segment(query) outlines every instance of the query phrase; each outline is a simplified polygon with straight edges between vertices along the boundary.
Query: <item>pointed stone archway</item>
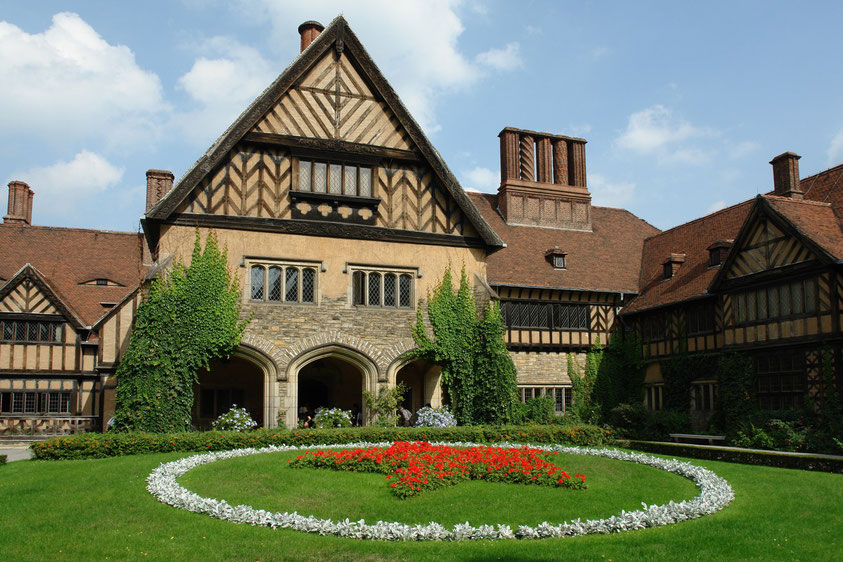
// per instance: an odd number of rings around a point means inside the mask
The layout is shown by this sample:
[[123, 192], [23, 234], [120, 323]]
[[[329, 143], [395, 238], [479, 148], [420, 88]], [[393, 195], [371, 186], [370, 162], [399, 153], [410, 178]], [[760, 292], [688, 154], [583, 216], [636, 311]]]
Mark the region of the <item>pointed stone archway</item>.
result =
[[400, 359], [390, 365], [387, 374], [387, 379], [390, 386], [394, 386], [400, 382], [404, 383], [409, 389], [405, 395], [403, 405], [413, 413], [428, 403], [433, 407], [441, 407], [443, 402], [440, 380], [441, 374], [441, 367], [423, 359]]
[[376, 392], [379, 373], [376, 363], [366, 354], [347, 346], [336, 344], [329, 344], [316, 347], [301, 353], [288, 364], [286, 372], [287, 386], [287, 409], [285, 418], [287, 427], [294, 427], [298, 420], [299, 411], [304, 407], [311, 416], [317, 407], [338, 407], [349, 411], [356, 404], [361, 408], [363, 421], [367, 418], [362, 397], [362, 391]]
[[276, 364], [272, 359], [261, 351], [248, 345], [240, 344], [228, 359], [212, 359], [207, 370], [203, 369], [197, 375], [197, 381], [194, 385], [194, 403], [192, 411], [193, 425], [200, 429], [210, 429], [212, 421], [227, 411], [235, 404], [239, 407], [245, 407], [251, 416], [263, 427], [273, 427], [277, 426], [279, 395]]

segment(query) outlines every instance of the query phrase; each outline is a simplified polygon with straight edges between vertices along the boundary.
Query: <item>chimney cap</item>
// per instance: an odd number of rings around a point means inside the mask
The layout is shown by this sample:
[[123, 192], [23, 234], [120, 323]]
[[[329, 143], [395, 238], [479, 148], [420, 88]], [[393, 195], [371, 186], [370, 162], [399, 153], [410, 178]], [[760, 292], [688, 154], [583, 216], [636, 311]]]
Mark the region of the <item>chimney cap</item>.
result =
[[795, 158], [796, 160], [801, 159], [801, 156], [791, 151], [787, 151], [773, 158], [768, 164], [774, 164], [780, 160], [787, 158]]
[[168, 170], [156, 169], [147, 169], [146, 174], [147, 178], [152, 177], [166, 177], [174, 180], [174, 173]]
[[301, 34], [305, 30], [311, 28], [315, 28], [321, 33], [325, 28], [320, 22], [313, 20], [309, 20], [304, 22], [298, 26], [298, 33]]

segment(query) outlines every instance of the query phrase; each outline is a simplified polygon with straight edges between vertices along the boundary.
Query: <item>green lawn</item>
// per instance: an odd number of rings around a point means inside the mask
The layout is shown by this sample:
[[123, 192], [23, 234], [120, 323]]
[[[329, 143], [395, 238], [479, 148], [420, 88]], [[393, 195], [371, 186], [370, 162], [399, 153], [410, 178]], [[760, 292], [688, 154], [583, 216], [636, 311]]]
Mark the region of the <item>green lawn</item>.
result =
[[[613, 535], [550, 540], [446, 543], [394, 543], [359, 541], [237, 525], [186, 512], [159, 503], [145, 491], [145, 478], [158, 463], [186, 456], [181, 453], [76, 461], [19, 461], [0, 467], [0, 495], [4, 507], [0, 525], [0, 558], [5, 560], [172, 559], [207, 560], [240, 559], [262, 560], [283, 559], [375, 560], [380, 559], [675, 559], [679, 560], [742, 559], [835, 559], [843, 552], [843, 475], [691, 460], [716, 472], [732, 483], [737, 499], [720, 513], [672, 526]], [[382, 476], [288, 469], [279, 453], [221, 461], [194, 470], [181, 479], [182, 484], [200, 493], [271, 509], [308, 509], [320, 516], [397, 520], [451, 523], [458, 521], [532, 523], [542, 520], [559, 521], [578, 515], [604, 516], [623, 508], [637, 508], [641, 500], [651, 503], [691, 496], [695, 491], [681, 478], [646, 467], [588, 457], [566, 457], [558, 462], [564, 468], [588, 473], [589, 490], [579, 491], [472, 482], [401, 501], [390, 496]], [[328, 481], [335, 483], [332, 495], [326, 492]]]

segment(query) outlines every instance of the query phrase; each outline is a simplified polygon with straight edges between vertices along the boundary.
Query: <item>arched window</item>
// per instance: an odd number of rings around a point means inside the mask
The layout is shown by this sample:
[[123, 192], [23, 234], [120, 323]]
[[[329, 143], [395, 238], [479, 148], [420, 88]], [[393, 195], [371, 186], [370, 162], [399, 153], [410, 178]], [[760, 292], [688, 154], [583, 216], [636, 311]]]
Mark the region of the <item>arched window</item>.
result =
[[368, 306], [379, 306], [381, 303], [381, 273], [372, 272], [368, 274]]
[[268, 268], [268, 301], [281, 301], [282, 287], [282, 268], [275, 266]]
[[263, 266], [256, 265], [251, 267], [251, 300], [264, 300], [265, 290], [265, 271]]
[[297, 268], [291, 267], [287, 267], [285, 270], [285, 301], [290, 302], [297, 302], [299, 299], [299, 272]]
[[311, 268], [304, 268], [302, 271], [302, 281], [301, 302], [311, 303], [315, 302], [315, 270]]
[[388, 273], [384, 275], [384, 298], [383, 305], [390, 307], [396, 306], [396, 275], [394, 274]]

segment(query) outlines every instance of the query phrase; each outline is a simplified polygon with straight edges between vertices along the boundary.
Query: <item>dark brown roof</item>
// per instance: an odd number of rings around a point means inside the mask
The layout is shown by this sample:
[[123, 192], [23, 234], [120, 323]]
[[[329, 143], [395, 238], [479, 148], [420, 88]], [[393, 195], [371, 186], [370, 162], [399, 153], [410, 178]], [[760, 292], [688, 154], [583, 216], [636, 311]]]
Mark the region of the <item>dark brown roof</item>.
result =
[[[102, 303], [118, 303], [139, 285], [142, 273], [141, 236], [135, 233], [52, 227], [28, 226], [12, 224], [0, 224], [0, 286], [10, 280], [28, 263], [37, 269], [46, 282], [63, 301], [64, 305], [88, 327], [110, 311]], [[97, 279], [107, 279], [121, 286], [79, 285]]]
[[[645, 240], [642, 264], [641, 293], [624, 310], [625, 314], [705, 296], [719, 267], [708, 268], [708, 247], [718, 239], [735, 239], [755, 201], [753, 199], [675, 227]], [[805, 193], [805, 200], [799, 201], [769, 193], [761, 197], [773, 210], [785, 218], [801, 233], [810, 239], [833, 258], [840, 259], [843, 254], [843, 235], [840, 224], [843, 214], [843, 164], [800, 180], [800, 187]], [[686, 253], [686, 260], [673, 278], [664, 280], [662, 265], [671, 253]]]
[[[592, 206], [592, 232], [573, 231], [536, 227], [507, 225], [497, 211], [497, 194], [469, 193], [469, 197], [489, 224], [508, 246], [489, 255], [487, 263], [487, 277], [490, 284], [495, 284], [632, 293], [637, 293], [643, 238], [656, 234], [659, 230], [626, 210]], [[546, 257], [546, 252], [555, 247], [567, 254], [566, 270], [554, 269]]]
[[[754, 201], [747, 201], [664, 231], [647, 239], [644, 244], [640, 282], [641, 293], [624, 308], [625, 314], [705, 295], [718, 267], [709, 267], [709, 253], [707, 249], [714, 241], [734, 239], [741, 227]], [[663, 265], [672, 253], [685, 253], [685, 261], [672, 278], [664, 279]]]

